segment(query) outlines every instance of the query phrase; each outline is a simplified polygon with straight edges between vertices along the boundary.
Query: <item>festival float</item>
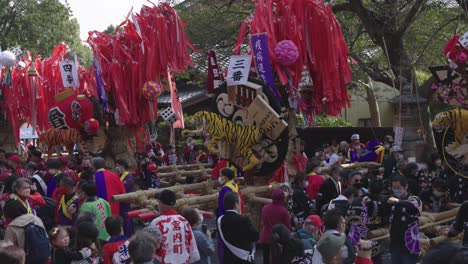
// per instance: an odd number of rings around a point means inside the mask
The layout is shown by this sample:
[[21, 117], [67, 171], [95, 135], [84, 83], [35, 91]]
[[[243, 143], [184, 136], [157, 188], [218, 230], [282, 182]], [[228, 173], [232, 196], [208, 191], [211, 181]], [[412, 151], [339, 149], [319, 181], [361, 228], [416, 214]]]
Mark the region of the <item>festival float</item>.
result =
[[[209, 136], [208, 150], [212, 153], [218, 153], [221, 159], [227, 160], [246, 176], [239, 179], [240, 188], [253, 221], [259, 226], [261, 206], [272, 201], [267, 198], [273, 189], [279, 187], [278, 182], [289, 181], [287, 171], [295, 171], [291, 175], [304, 170], [306, 161], [295, 156], [297, 162], [288, 162], [294, 159], [294, 155], [288, 154], [297, 140], [295, 125], [296, 114], [301, 113], [309, 124], [313, 124], [315, 113], [322, 112], [331, 115], [338, 115], [343, 108], [350, 104], [346, 84], [351, 82], [351, 72], [348, 62], [348, 50], [338, 22], [334, 16], [330, 7], [321, 2], [306, 0], [299, 1], [257, 1], [254, 12], [242, 24], [235, 49], [225, 75], [221, 74], [214, 52], [210, 50], [208, 65], [208, 85], [212, 98], [212, 108], [210, 112], [199, 112], [194, 115], [196, 130], [183, 130], [183, 136]], [[163, 186], [176, 192], [178, 197], [177, 206], [179, 210], [187, 206], [210, 210], [216, 208], [218, 183], [204, 180], [209, 177], [209, 169], [201, 165], [197, 166], [180, 165], [158, 170]], [[114, 201], [131, 202], [139, 209], [133, 212], [132, 216], [146, 219], [157, 216], [152, 212], [155, 208], [154, 194], [163, 189], [133, 192], [114, 197]], [[163, 111], [162, 116], [165, 120], [178, 120], [175, 107], [170, 112]], [[199, 183], [183, 184], [186, 175], [192, 175]], [[240, 54], [241, 47], [249, 45], [249, 53]], [[107, 42], [100, 40], [99, 47], [111, 47]], [[176, 182], [182, 184], [173, 186]], [[105, 50], [100, 54], [107, 54]], [[359, 168], [368, 166], [364, 164]]]

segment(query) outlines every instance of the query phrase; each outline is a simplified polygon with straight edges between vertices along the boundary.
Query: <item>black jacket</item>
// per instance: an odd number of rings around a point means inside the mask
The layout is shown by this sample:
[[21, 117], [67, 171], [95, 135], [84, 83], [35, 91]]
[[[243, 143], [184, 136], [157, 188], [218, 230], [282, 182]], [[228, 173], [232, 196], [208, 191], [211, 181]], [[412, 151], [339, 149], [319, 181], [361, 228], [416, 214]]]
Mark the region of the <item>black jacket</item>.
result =
[[320, 198], [318, 198], [316, 202], [317, 204], [317, 211], [320, 212], [323, 206], [328, 204], [331, 200], [336, 198], [340, 194], [338, 189], [337, 188], [333, 179], [332, 178], [328, 178], [322, 183], [320, 187], [319, 194]]
[[[242, 216], [235, 212], [227, 211], [221, 220], [221, 230], [225, 240], [234, 246], [248, 251], [252, 251], [252, 244], [259, 240], [259, 232], [257, 231], [248, 217]], [[223, 259], [225, 264], [236, 264], [249, 263], [238, 258], [223, 244], [223, 249], [224, 255]]]

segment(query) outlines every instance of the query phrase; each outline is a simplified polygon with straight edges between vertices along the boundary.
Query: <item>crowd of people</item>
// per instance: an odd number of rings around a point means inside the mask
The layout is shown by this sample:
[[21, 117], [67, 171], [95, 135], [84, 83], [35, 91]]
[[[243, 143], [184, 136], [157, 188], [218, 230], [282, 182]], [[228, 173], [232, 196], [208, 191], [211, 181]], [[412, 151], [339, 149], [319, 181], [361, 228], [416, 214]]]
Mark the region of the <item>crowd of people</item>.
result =
[[[217, 263], [260, 263], [257, 247], [261, 249], [263, 263], [312, 263], [316, 264], [343, 263], [383, 263], [383, 249], [379, 243], [368, 240], [368, 231], [389, 226], [391, 263], [416, 264], [420, 258], [418, 215], [423, 211], [439, 213], [448, 210], [451, 202], [462, 203], [468, 194], [465, 180], [448, 171], [437, 154], [432, 155], [431, 160], [417, 163], [408, 162], [403, 156], [402, 147], [393, 144], [393, 139], [387, 135], [381, 142], [373, 140], [364, 145], [357, 134], [351, 136], [351, 142], [331, 142], [311, 155], [300, 153], [302, 163], [292, 181], [284, 180], [279, 188], [271, 192], [272, 203], [261, 208], [261, 224], [258, 230], [250, 219], [251, 213], [245, 211], [243, 197], [237, 178], [242, 176], [240, 170], [228, 161], [206, 153], [202, 145], [197, 145], [189, 138], [179, 155], [171, 144], [164, 149], [157, 141], [147, 145], [146, 153], [136, 154], [137, 169], [131, 172], [126, 160], [117, 160], [112, 168], [107, 168], [104, 158], [73, 155], [50, 158], [45, 162], [39, 150], [31, 147], [25, 160], [16, 154], [0, 150], [0, 178], [3, 188], [0, 203], [1, 208], [0, 257], [3, 263], [105, 263]], [[127, 216], [131, 205], [124, 202], [114, 202], [111, 196], [141, 189], [160, 188], [158, 167], [199, 162], [212, 164], [212, 177], [220, 186], [215, 227], [206, 225], [202, 212], [194, 208], [187, 208], [180, 214], [175, 210], [176, 194], [168, 189], [157, 193], [158, 216], [148, 223], [136, 223]], [[468, 229], [468, 202], [463, 203], [455, 221], [444, 234], [449, 237], [454, 237]], [[459, 244], [443, 243], [431, 250], [452, 250], [445, 260], [453, 259], [452, 263], [468, 263], [468, 254]], [[372, 160], [374, 165], [363, 172], [344, 168], [343, 164]], [[434, 255], [430, 250], [421, 263], [436, 263], [428, 257]], [[194, 177], [187, 177], [187, 183], [194, 183]], [[468, 245], [468, 234], [463, 239], [463, 244]]]

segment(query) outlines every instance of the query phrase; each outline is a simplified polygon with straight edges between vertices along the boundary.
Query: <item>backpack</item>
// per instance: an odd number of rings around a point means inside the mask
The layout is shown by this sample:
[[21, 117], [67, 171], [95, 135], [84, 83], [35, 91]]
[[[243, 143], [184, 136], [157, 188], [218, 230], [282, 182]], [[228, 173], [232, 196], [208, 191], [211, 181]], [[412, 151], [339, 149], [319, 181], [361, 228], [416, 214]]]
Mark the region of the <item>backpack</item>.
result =
[[51, 249], [48, 237], [46, 233], [45, 229], [31, 222], [27, 224], [24, 228], [24, 232], [25, 240], [24, 248], [26, 255], [26, 263], [36, 264], [45, 263], [48, 259], [50, 255]]

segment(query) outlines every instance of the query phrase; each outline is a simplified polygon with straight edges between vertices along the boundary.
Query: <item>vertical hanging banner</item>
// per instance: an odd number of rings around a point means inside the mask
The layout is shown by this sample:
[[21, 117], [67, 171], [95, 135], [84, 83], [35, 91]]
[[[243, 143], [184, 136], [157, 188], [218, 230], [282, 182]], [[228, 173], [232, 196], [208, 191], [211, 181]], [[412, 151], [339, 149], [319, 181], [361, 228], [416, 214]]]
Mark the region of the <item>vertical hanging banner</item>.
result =
[[215, 93], [215, 91], [224, 80], [224, 78], [222, 74], [219, 66], [217, 62], [216, 55], [214, 50], [210, 50], [208, 53], [208, 68], [207, 87], [208, 95], [211, 95]]
[[171, 73], [168, 69], [167, 75], [168, 81], [168, 82], [170, 86], [171, 100], [171, 105], [172, 109], [177, 116], [177, 120], [173, 124], [173, 128], [179, 128], [183, 129], [184, 127], [184, 123], [183, 110], [181, 104], [180, 98], [177, 90], [176, 85], [172, 78]]
[[268, 49], [268, 40], [267, 33], [259, 33], [250, 35], [251, 46], [255, 61], [257, 72], [261, 80], [265, 83], [271, 88], [274, 93], [276, 97], [279, 97], [278, 93], [275, 88], [274, 83], [274, 78], [270, 59]]
[[[105, 110], [105, 111], [109, 111], [107, 102], [108, 102], [101, 74], [101, 70], [100, 66], [97, 61], [95, 57], [93, 57], [93, 64], [95, 72], [96, 83], [97, 85], [98, 95], [101, 100], [101, 104], [102, 104]], [[118, 113], [118, 110], [116, 110], [116, 113]], [[118, 120], [118, 118], [115, 119]]]
[[67, 88], [67, 87], [78, 88], [79, 86], [79, 82], [77, 66], [74, 61], [68, 60], [64, 61], [60, 61], [59, 63], [62, 80], [63, 86]]
[[249, 74], [252, 57], [249, 55], [231, 55], [228, 68], [227, 81], [227, 87], [231, 86], [242, 85], [246, 84], [248, 81]]

